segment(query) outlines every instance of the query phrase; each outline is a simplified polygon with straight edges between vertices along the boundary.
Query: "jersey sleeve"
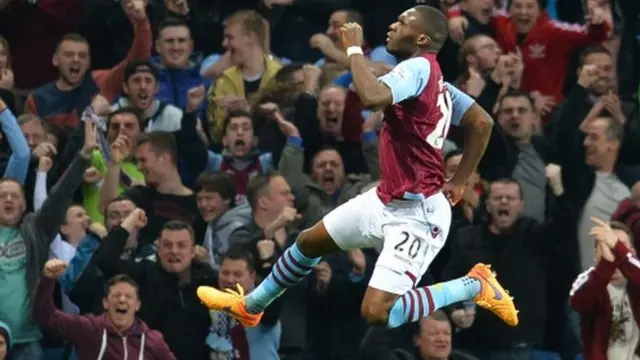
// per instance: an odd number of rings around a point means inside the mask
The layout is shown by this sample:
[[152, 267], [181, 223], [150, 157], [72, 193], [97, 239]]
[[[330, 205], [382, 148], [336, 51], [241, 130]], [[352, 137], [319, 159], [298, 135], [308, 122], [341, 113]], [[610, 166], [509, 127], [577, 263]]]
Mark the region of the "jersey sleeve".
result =
[[378, 79], [387, 86], [391, 91], [393, 99], [393, 104], [396, 104], [407, 99], [418, 96], [423, 91], [427, 84], [430, 74], [430, 64], [428, 60], [422, 57], [416, 57], [400, 62], [393, 70]]
[[451, 95], [452, 107], [452, 114], [451, 123], [457, 126], [466, 112], [475, 102], [472, 98], [449, 83], [446, 83], [446, 87]]

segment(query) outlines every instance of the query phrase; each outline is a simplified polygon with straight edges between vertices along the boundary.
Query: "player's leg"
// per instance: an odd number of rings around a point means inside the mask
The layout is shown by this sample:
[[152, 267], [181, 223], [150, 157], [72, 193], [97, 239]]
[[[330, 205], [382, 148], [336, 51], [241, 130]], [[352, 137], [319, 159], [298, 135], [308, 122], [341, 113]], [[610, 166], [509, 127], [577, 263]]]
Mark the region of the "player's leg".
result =
[[469, 277], [465, 277], [431, 286], [419, 288], [414, 288], [427, 266], [432, 262], [444, 243], [445, 235], [440, 235], [430, 239], [429, 231], [404, 230], [400, 227], [392, 226], [386, 226], [384, 246], [377, 263], [368, 288], [365, 294], [361, 309], [362, 315], [369, 324], [379, 326], [386, 326], [392, 328], [416, 321], [438, 309], [457, 302], [473, 299], [480, 290], [481, 286], [479, 282]]
[[360, 225], [370, 213], [361, 209], [367, 209], [368, 197], [364, 195], [360, 195], [335, 209], [324, 217], [324, 219], [311, 228], [302, 232], [294, 244], [284, 252], [273, 267], [272, 271], [260, 285], [245, 297], [242, 291], [236, 292], [224, 292], [211, 287], [198, 287], [198, 296], [210, 309], [227, 311], [245, 326], [254, 326], [258, 324], [262, 315], [262, 311], [288, 288], [303, 280], [319, 262], [322, 256], [343, 249], [368, 246], [367, 239], [362, 235]]
[[442, 247], [447, 238], [451, 216], [450, 207], [445, 197], [440, 194], [425, 200], [422, 210], [395, 209], [396, 222], [384, 226], [384, 245], [376, 266], [361, 308], [363, 317], [371, 324], [390, 327], [397, 327], [406, 323], [417, 321], [438, 309], [457, 302], [468, 300], [474, 300], [481, 306], [489, 309], [511, 325], [517, 324], [517, 313], [511, 299], [495, 278], [488, 266], [481, 264], [476, 265], [467, 276], [430, 286], [419, 288], [414, 287]]
[[312, 271], [314, 266], [320, 262], [321, 257], [340, 250], [340, 249], [328, 233], [323, 221], [322, 220], [311, 228], [304, 231], [300, 234], [295, 243], [284, 252], [273, 267], [271, 273], [260, 284], [257, 288], [245, 297], [246, 309], [251, 313], [257, 314], [261, 312], [288, 288], [303, 280]]

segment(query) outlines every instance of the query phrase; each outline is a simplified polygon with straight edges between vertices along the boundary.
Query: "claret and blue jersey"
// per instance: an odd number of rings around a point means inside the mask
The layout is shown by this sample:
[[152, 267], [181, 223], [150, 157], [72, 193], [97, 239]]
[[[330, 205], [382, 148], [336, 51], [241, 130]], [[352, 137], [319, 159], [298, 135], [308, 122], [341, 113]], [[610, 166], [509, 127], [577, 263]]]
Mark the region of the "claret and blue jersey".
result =
[[384, 123], [380, 136], [381, 183], [378, 188], [378, 195], [385, 204], [393, 199], [423, 199], [439, 191], [444, 183], [443, 163], [441, 150], [451, 124], [458, 125], [465, 113], [474, 102], [474, 100], [450, 84], [443, 81], [442, 73], [436, 59], [436, 55], [427, 53], [401, 62], [390, 72], [378, 79], [391, 89], [393, 103], [385, 109]]

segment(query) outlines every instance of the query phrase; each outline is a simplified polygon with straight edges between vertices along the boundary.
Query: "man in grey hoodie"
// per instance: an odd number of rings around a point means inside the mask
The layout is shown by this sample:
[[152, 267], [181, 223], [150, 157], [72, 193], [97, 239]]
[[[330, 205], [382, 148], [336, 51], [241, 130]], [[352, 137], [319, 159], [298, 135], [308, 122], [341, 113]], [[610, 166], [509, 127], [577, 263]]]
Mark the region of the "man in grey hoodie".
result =
[[205, 260], [217, 271], [221, 264], [221, 257], [229, 247], [229, 235], [237, 229], [251, 222], [251, 208], [247, 202], [235, 207], [236, 187], [232, 176], [223, 172], [215, 173], [204, 173], [196, 180], [195, 189], [198, 209], [202, 217], [208, 224], [203, 243], [204, 251], [200, 255], [200, 260]]
[[54, 187], [38, 212], [25, 214], [26, 204], [24, 190], [18, 182], [9, 178], [0, 178], [0, 277], [3, 281], [0, 287], [0, 320], [8, 325], [13, 334], [13, 349], [12, 356], [14, 360], [39, 360], [43, 357], [39, 342], [41, 334], [31, 315], [31, 300], [35, 286], [42, 272], [44, 264], [48, 259], [50, 243], [54, 240], [64, 219], [67, 210], [88, 166], [91, 152], [97, 147], [95, 126], [90, 122], [85, 122], [85, 141], [81, 152], [77, 155], [64, 175]]

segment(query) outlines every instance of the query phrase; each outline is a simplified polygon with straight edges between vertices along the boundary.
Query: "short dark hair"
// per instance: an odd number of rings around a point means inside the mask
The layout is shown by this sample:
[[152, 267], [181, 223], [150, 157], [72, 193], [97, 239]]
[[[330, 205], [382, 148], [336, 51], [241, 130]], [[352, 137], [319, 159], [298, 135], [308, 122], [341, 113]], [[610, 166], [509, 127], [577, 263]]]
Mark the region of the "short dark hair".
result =
[[281, 174], [274, 170], [268, 170], [265, 174], [261, 174], [256, 176], [252, 179], [249, 182], [247, 190], [247, 200], [252, 209], [253, 212], [255, 212], [257, 208], [257, 201], [259, 197], [266, 195], [270, 191], [269, 187], [270, 183], [273, 178], [281, 176]]
[[171, 27], [184, 27], [188, 29], [190, 34], [191, 33], [190, 28], [187, 22], [184, 20], [174, 17], [167, 17], [157, 26], [156, 31], [156, 36], [157, 40], [160, 36], [160, 33], [165, 29]]
[[203, 173], [196, 179], [194, 187], [194, 192], [198, 193], [202, 191], [218, 193], [223, 200], [229, 200], [232, 207], [234, 204], [236, 193], [236, 187], [234, 178], [230, 174], [220, 171], [219, 172], [207, 173]]
[[158, 131], [156, 132], [141, 134], [136, 144], [136, 148], [148, 143], [150, 147], [150, 150], [156, 154], [168, 154], [173, 165], [177, 166], [178, 162], [178, 146], [173, 133]]
[[124, 71], [124, 82], [126, 83], [129, 79], [131, 77], [137, 73], [144, 72], [151, 74], [157, 81], [158, 72], [157, 67], [149, 60], [141, 60], [137, 59], [129, 62], [127, 64]]
[[244, 260], [247, 264], [248, 268], [252, 271], [256, 271], [256, 264], [254, 256], [245, 246], [239, 244], [231, 245], [223, 255], [221, 260], [221, 264], [225, 259], [234, 260]]
[[11, 177], [0, 177], [0, 185], [4, 183], [10, 183], [10, 182], [14, 183], [18, 185], [21, 191], [23, 197], [26, 197], [26, 194], [24, 188], [22, 184], [17, 178]]
[[290, 83], [292, 81], [294, 73], [298, 71], [303, 69], [306, 63], [298, 62], [294, 62], [285, 65], [279, 69], [275, 76], [275, 80], [277, 83], [284, 84]]
[[450, 151], [445, 154], [443, 160], [443, 161], [445, 165], [448, 161], [450, 159], [455, 156], [463, 155], [464, 151], [463, 149], [457, 148]]
[[344, 167], [344, 159], [338, 148], [336, 146], [329, 144], [324, 144], [314, 153], [311, 159], [311, 165], [314, 166], [317, 158], [322, 152], [329, 151], [335, 151], [339, 155], [341, 160], [342, 160]]
[[231, 122], [232, 119], [240, 117], [244, 117], [248, 118], [251, 122], [253, 128], [254, 128], [254, 124], [253, 119], [250, 112], [246, 110], [242, 109], [235, 109], [228, 111], [225, 116], [223, 122], [223, 130], [225, 135]]
[[518, 186], [520, 198], [522, 200], [524, 200], [524, 195], [522, 187], [518, 181], [513, 178], [509, 177], [503, 177], [490, 182], [488, 189], [489, 189], [487, 194], [489, 197], [491, 190], [491, 186], [494, 184], [514, 184]]
[[107, 130], [111, 122], [112, 118], [118, 115], [125, 114], [129, 114], [134, 115], [138, 123], [140, 132], [143, 132], [145, 127], [145, 120], [140, 112], [136, 109], [132, 107], [128, 106], [124, 106], [116, 109], [116, 110], [110, 112], [107, 116]]
[[349, 23], [353, 22], [358, 24], [362, 27], [364, 27], [364, 18], [361, 13], [353, 9], [345, 9], [336, 11], [344, 11], [346, 14], [346, 21]]
[[498, 103], [498, 112], [502, 111], [502, 106], [505, 99], [510, 98], [525, 98], [529, 103], [532, 109], [535, 111], [535, 102], [533, 98], [530, 93], [527, 92], [519, 89], [509, 89], [503, 96], [499, 98]]
[[164, 224], [161, 230], [161, 233], [165, 231], [180, 231], [184, 230], [188, 231], [193, 242], [194, 240], [195, 242], [195, 233], [192, 227], [187, 223], [181, 220], [171, 220]]
[[580, 53], [578, 61], [579, 61], [579, 67], [581, 67], [585, 64], [587, 57], [593, 54], [605, 54], [609, 56], [609, 57], [613, 57], [611, 53], [605, 46], [601, 45], [593, 45], [586, 48]]
[[106, 208], [107, 208], [112, 204], [116, 202], [125, 201], [129, 201], [135, 204], [126, 194], [127, 193], [121, 193], [121, 194], [114, 198], [108, 202]]
[[121, 283], [125, 283], [130, 285], [135, 288], [137, 297], [139, 297], [139, 285], [134, 279], [129, 276], [125, 274], [117, 274], [108, 280], [105, 287], [105, 295], [108, 296], [112, 287], [116, 285]]
[[441, 49], [449, 34], [448, 27], [448, 22], [446, 17], [443, 12], [438, 9], [437, 8], [425, 5], [419, 5], [413, 8], [420, 13], [422, 22], [422, 27], [425, 33], [430, 37], [431, 41], [428, 47], [433, 50], [438, 51]]
[[63, 42], [67, 41], [83, 43], [89, 47], [90, 47], [90, 45], [87, 39], [82, 35], [78, 33], [68, 33], [61, 37], [57, 44], [56, 45], [55, 52], [58, 52], [60, 47]]

